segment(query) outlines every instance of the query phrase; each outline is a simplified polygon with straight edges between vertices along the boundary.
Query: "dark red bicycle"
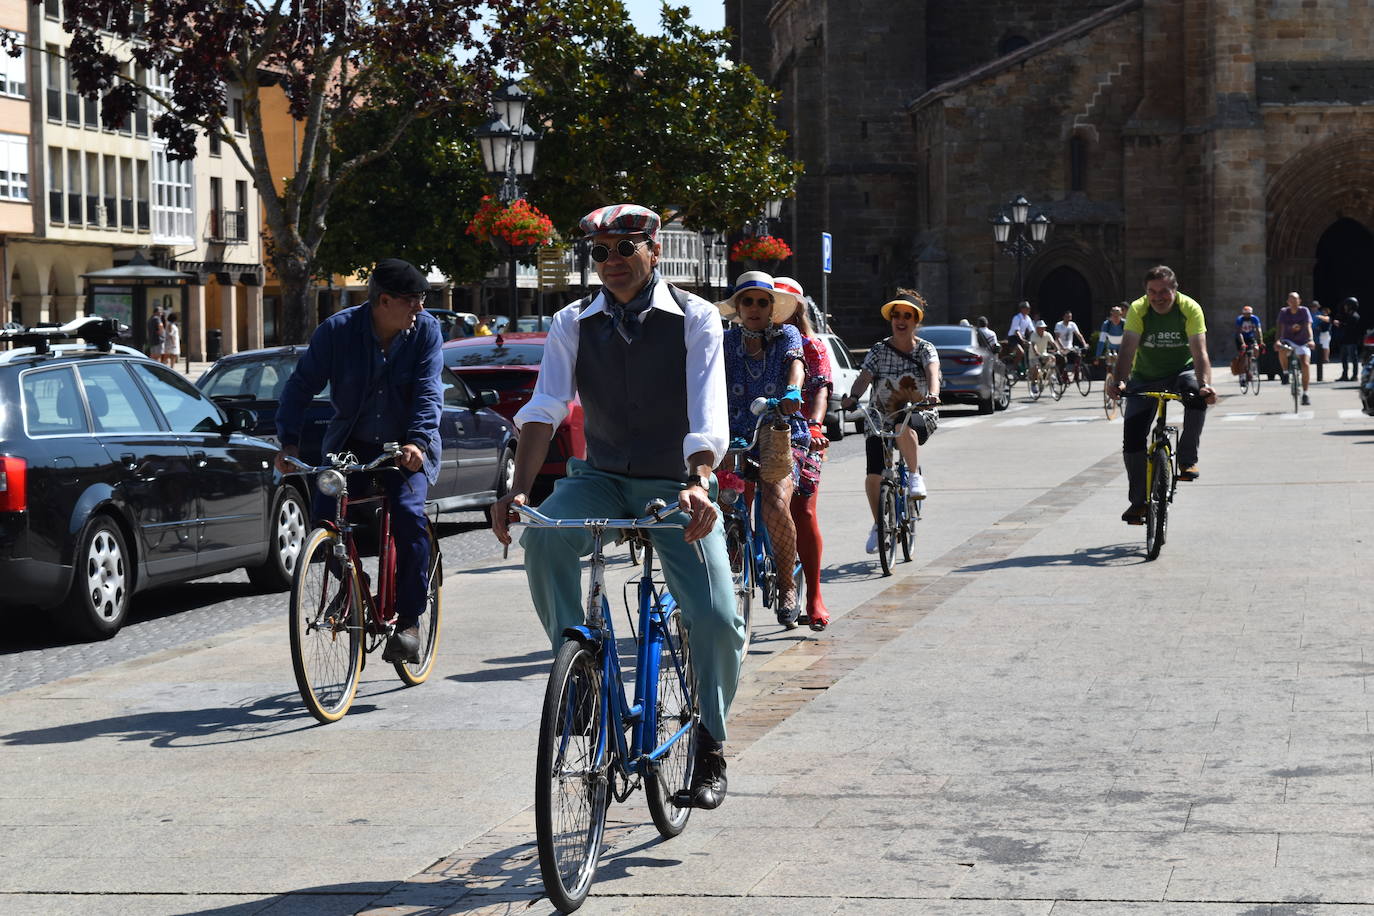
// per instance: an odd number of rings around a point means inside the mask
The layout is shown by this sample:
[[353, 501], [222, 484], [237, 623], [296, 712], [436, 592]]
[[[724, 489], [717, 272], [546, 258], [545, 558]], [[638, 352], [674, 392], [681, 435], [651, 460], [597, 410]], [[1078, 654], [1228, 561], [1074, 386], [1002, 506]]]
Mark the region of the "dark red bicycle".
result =
[[[337, 721], [351, 708], [367, 655], [383, 645], [396, 629], [396, 560], [389, 501], [381, 493], [350, 501], [348, 490], [349, 476], [378, 470], [400, 472], [391, 462], [401, 453], [397, 443], [387, 443], [378, 459], [362, 464], [351, 454], [327, 455], [329, 463], [315, 468], [293, 458], [286, 459], [308, 474], [318, 474], [316, 485], [322, 494], [339, 499], [336, 517], [315, 526], [302, 548], [293, 583], [289, 616], [292, 665], [300, 694], [311, 714], [322, 723]], [[424, 682], [432, 671], [441, 624], [442, 557], [432, 522], [428, 527], [430, 546], [426, 608], [421, 618], [419, 662], [393, 662], [398, 676], [410, 687]], [[349, 510], [377, 504], [377, 556], [369, 572], [355, 537], [355, 524], [348, 522]], [[377, 593], [370, 592], [373, 580], [378, 584]]]

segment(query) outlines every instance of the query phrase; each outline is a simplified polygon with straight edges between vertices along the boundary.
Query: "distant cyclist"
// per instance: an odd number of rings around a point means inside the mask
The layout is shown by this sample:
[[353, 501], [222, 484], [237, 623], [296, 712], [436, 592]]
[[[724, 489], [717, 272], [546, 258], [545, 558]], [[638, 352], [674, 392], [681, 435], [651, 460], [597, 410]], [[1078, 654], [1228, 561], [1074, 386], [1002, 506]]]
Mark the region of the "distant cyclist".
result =
[[1313, 321], [1311, 313], [1303, 304], [1299, 292], [1290, 292], [1285, 308], [1279, 311], [1276, 319], [1277, 341], [1288, 345], [1291, 350], [1281, 347], [1277, 348], [1284, 383], [1287, 385], [1291, 359], [1295, 357], [1299, 360], [1301, 373], [1302, 405], [1311, 405], [1308, 393], [1311, 351], [1313, 343]]
[[1123, 428], [1123, 458], [1128, 476], [1129, 505], [1121, 520], [1134, 525], [1144, 524], [1146, 503], [1146, 443], [1155, 408], [1155, 401], [1140, 394], [1144, 391], [1171, 391], [1183, 396], [1184, 426], [1177, 451], [1181, 467], [1178, 480], [1194, 480], [1199, 476], [1198, 451], [1207, 406], [1217, 400], [1212, 384], [1212, 369], [1207, 351], [1205, 318], [1201, 305], [1178, 291], [1175, 273], [1162, 264], [1146, 272], [1146, 295], [1131, 304], [1126, 315], [1126, 326], [1114, 373], [1119, 382], [1107, 391], [1110, 397], [1127, 396]]
[[1037, 320], [1027, 343], [1030, 361], [1029, 376], [1034, 380], [1045, 381], [1041, 376], [1042, 370], [1052, 364], [1057, 367], [1063, 349], [1055, 337], [1049, 332], [1047, 324], [1042, 320]]
[[1062, 349], [1066, 351], [1072, 349], [1075, 341], [1086, 351], [1087, 343], [1075, 321], [1071, 310], [1066, 310], [1061, 319], [1054, 327], [1054, 334]]
[[1006, 353], [1003, 360], [1011, 364], [1023, 363], [1027, 359], [1029, 351], [1027, 344], [1035, 329], [1034, 323], [1031, 317], [1031, 308], [1029, 302], [1021, 301], [1018, 305], [1018, 310], [1011, 320], [1005, 345]]
[[1247, 305], [1243, 307], [1235, 322], [1235, 340], [1238, 352], [1250, 350], [1253, 356], [1259, 354], [1262, 344], [1262, 329], [1261, 322], [1258, 316], [1254, 314], [1252, 307]]
[[1120, 306], [1113, 306], [1110, 310], [1108, 318], [1103, 321], [1100, 329], [1094, 356], [1094, 360], [1100, 360], [1106, 356], [1114, 359], [1119, 349], [1125, 329], [1124, 319], [1125, 309], [1129, 303], [1124, 303]]

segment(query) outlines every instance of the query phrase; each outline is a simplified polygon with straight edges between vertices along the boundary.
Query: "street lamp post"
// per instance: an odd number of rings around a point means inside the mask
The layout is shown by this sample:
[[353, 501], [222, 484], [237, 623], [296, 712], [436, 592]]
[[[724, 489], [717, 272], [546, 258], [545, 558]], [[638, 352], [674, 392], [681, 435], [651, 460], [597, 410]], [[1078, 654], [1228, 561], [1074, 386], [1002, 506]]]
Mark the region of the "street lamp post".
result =
[[1015, 257], [1017, 266], [1016, 279], [1016, 303], [1025, 301], [1023, 263], [1025, 258], [1034, 254], [1045, 241], [1052, 223], [1042, 212], [1030, 219], [1031, 203], [1022, 194], [1013, 199], [992, 221], [994, 238], [1005, 254]]
[[[493, 116], [475, 132], [482, 153], [485, 169], [489, 176], [499, 179], [498, 199], [508, 205], [521, 197], [520, 182], [533, 176], [536, 150], [540, 135], [524, 121], [529, 97], [514, 80], [509, 80], [492, 95]], [[517, 271], [518, 249], [507, 242], [511, 320], [516, 321], [519, 317]]]

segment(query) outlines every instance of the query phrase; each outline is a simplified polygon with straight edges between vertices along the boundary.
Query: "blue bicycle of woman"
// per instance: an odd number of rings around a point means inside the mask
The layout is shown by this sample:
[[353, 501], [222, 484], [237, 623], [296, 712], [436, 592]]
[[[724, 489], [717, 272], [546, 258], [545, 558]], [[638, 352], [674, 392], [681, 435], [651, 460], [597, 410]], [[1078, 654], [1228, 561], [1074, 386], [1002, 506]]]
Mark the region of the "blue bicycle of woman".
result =
[[[589, 529], [592, 539], [584, 623], [565, 631], [566, 640], [557, 652], [546, 691], [539, 735], [536, 775], [536, 824], [539, 865], [548, 897], [563, 912], [572, 912], [585, 900], [595, 875], [610, 800], [624, 801], [642, 784], [652, 820], [664, 839], [680, 834], [689, 820], [696, 726], [700, 716], [697, 684], [680, 610], [664, 584], [655, 575], [653, 546], [644, 532], [655, 527], [684, 527], [664, 519], [677, 510], [655, 499], [638, 519], [553, 519], [523, 505], [511, 506], [532, 527]], [[608, 528], [641, 540], [641, 572], [637, 581], [637, 618], [630, 618], [636, 643], [633, 700], [627, 700], [606, 588], [603, 540]]]
[[[741, 656], [746, 658], [751, 638], [753, 592], [758, 587], [763, 608], [777, 610], [779, 595], [776, 564], [771, 538], [763, 518], [762, 490], [753, 486], [752, 500], [743, 498], [747, 490], [727, 488], [723, 483], [719, 495], [729, 560], [739, 613], [744, 622], [745, 641]], [[758, 418], [753, 439], [749, 441], [737, 440], [727, 452], [727, 460], [734, 476], [741, 485], [757, 476], [758, 463], [755, 457], [760, 431], [769, 425], [787, 426], [786, 418], [778, 409], [778, 400], [758, 398], [749, 407]], [[805, 607], [805, 577], [799, 556], [794, 560], [793, 580], [797, 588], [797, 607]]]

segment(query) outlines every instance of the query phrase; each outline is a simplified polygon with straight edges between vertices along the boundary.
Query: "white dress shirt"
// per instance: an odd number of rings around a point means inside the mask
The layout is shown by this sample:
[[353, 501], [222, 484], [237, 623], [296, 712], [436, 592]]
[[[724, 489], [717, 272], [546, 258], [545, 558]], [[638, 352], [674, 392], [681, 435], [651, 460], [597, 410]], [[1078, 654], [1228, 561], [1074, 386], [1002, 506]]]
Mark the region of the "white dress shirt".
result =
[[[684, 466], [692, 454], [704, 451], [711, 453], [713, 467], [723, 459], [729, 443], [721, 317], [715, 306], [688, 293], [685, 313], [673, 298], [666, 281], [660, 280], [654, 290], [651, 304], [641, 319], [647, 322], [657, 310], [685, 316], [684, 326], [688, 401], [688, 432], [683, 442]], [[514, 420], [518, 428], [527, 422], [541, 422], [556, 427], [566, 416], [577, 391], [575, 373], [580, 340], [579, 320], [607, 311], [604, 290], [596, 295], [585, 311], [579, 308], [581, 299], [556, 312], [548, 332], [544, 354], [533, 396], [516, 414]], [[640, 385], [651, 389], [653, 378], [641, 379]]]
[[1019, 312], [1012, 317], [1008, 335], [1009, 338], [1020, 333], [1027, 337], [1034, 333], [1034, 324], [1030, 317], [1023, 313]]

